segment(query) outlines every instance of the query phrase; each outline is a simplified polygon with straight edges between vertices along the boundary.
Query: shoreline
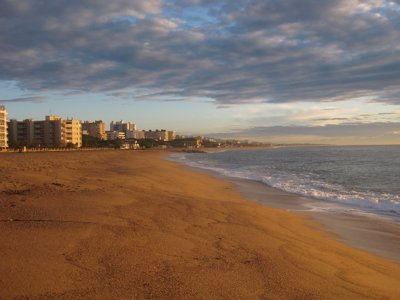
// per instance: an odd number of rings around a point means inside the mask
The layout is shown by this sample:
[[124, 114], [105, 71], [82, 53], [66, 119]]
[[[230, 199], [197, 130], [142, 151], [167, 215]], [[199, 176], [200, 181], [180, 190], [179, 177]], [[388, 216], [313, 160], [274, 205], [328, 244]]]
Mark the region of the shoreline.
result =
[[[380, 256], [400, 264], [400, 224], [400, 223], [390, 218], [378, 215], [360, 214], [343, 211], [324, 211], [324, 206], [328, 204], [321, 200], [304, 197], [300, 195], [290, 193], [256, 182], [250, 180], [230, 178], [226, 179], [232, 182], [242, 191], [246, 198], [256, 201], [268, 206], [283, 209], [309, 217], [321, 224], [321, 229], [332, 233], [337, 240], [345, 243], [351, 246]], [[333, 203], [339, 208], [344, 206], [341, 204]]]
[[[351, 211], [356, 214], [366, 215], [380, 219], [384, 219], [396, 222], [400, 222], [400, 213], [393, 211], [380, 210], [376, 208], [366, 207], [360, 205], [349, 203], [350, 204], [329, 199], [322, 199], [309, 195], [285, 190], [278, 187], [275, 187], [263, 181], [254, 179], [249, 179], [245, 177], [239, 177], [227, 175], [207, 166], [202, 167], [202, 166], [193, 165], [189, 160], [187, 164], [184, 160], [179, 159], [180, 155], [198, 153], [196, 152], [171, 152], [171, 161], [177, 162], [195, 170], [198, 170], [204, 172], [208, 172], [212, 175], [230, 180], [241, 180], [250, 182], [254, 182], [263, 186], [292, 195], [297, 195], [300, 204], [309, 204], [307, 205], [316, 204], [320, 205], [315, 209], [328, 210], [332, 207], [335, 207], [339, 210]], [[257, 150], [255, 149], [226, 149], [219, 151], [212, 151], [198, 152], [201, 153], [205, 153], [234, 152], [242, 150], [244, 151], [249, 150]], [[272, 150], [277, 148], [271, 147], [267, 148], [260, 148], [260, 150]]]
[[[171, 159], [189, 169], [231, 182], [241, 191], [246, 199], [260, 203], [269, 207], [282, 209], [296, 213], [310, 218], [320, 224], [321, 229], [333, 234], [336, 240], [343, 242], [353, 247], [378, 255], [400, 264], [400, 223], [397, 216], [386, 215], [373, 211], [369, 212], [365, 211], [361, 213], [357, 208], [334, 202], [321, 200], [284, 191], [261, 182], [258, 182], [253, 180], [227, 176], [212, 170], [192, 166], [188, 165], [183, 162]], [[333, 204], [338, 211], [327, 210], [325, 207], [331, 208]]]
[[272, 208], [248, 199], [232, 183], [201, 172], [192, 171], [181, 165], [167, 160], [165, 151], [109, 151], [95, 152], [12, 154], [2, 161], [3, 179], [0, 183], [0, 274], [0, 299], [27, 298], [131, 299], [136, 298], [236, 298], [248, 299], [271, 298], [379, 299], [400, 297], [400, 265], [336, 241], [332, 235], [322, 230], [316, 222], [305, 216], [282, 209]]

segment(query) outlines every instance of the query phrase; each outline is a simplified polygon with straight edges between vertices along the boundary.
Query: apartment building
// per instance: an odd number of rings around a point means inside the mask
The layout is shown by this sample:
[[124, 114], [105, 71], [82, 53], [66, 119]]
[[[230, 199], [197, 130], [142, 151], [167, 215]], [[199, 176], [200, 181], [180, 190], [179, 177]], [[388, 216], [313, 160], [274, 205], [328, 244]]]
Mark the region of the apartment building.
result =
[[141, 130], [142, 131], [136, 130], [134, 131], [128, 131], [126, 135], [126, 138], [129, 139], [144, 139], [145, 137], [145, 131]]
[[55, 147], [53, 148], [61, 147], [66, 147], [65, 130], [65, 121], [61, 117], [52, 115], [46, 117], [44, 121], [34, 121], [34, 136], [35, 144], [41, 147]]
[[169, 131], [167, 132], [168, 136], [168, 141], [172, 141], [176, 139], [176, 132], [174, 131]]
[[67, 146], [72, 145], [79, 148], [82, 147], [82, 129], [81, 122], [78, 120], [67, 119], [66, 121], [65, 119], [65, 142]]
[[13, 119], [8, 123], [8, 133], [10, 141], [10, 145], [13, 147], [19, 147], [23, 146], [32, 147], [43, 147], [50, 148], [65, 147], [72, 144], [78, 147], [82, 147], [82, 134], [80, 121], [76, 120], [65, 120], [58, 116], [46, 116], [45, 120], [36, 121], [31, 119], [20, 121]]
[[121, 131], [108, 131], [106, 132], [107, 136], [107, 140], [113, 140], [120, 139], [124, 140], [126, 139], [126, 135], [125, 132]]
[[10, 147], [31, 146], [34, 144], [34, 121], [31, 119], [27, 119], [22, 121], [18, 121], [15, 119], [11, 119], [8, 123], [8, 133], [9, 143]]
[[110, 137], [110, 139], [136, 139], [136, 135], [138, 134], [137, 125], [131, 122], [125, 122], [121, 120], [119, 121], [112, 121], [110, 124], [110, 131], [107, 132], [107, 137]]
[[152, 130], [144, 131], [144, 138], [149, 139], [151, 139], [163, 141], [170, 141], [175, 140], [176, 136], [176, 135], [175, 131], [168, 131], [164, 129], [158, 130], [158, 129], [154, 131]]
[[86, 121], [82, 123], [82, 129], [83, 133], [100, 139], [105, 140], [107, 139], [107, 135], [105, 129], [105, 123], [101, 120], [92, 122]]
[[110, 124], [110, 131], [122, 131], [126, 133], [128, 131], [136, 131], [137, 129], [136, 124], [135, 124], [131, 122], [125, 122], [121, 120], [119, 121], [112, 121]]
[[154, 131], [152, 130], [145, 131], [145, 138], [147, 139], [151, 139], [163, 141], [168, 141], [168, 133], [165, 129], [159, 130], [158, 129]]
[[7, 120], [7, 112], [5, 107], [0, 105], [0, 150], [9, 148], [8, 147], [8, 141]]

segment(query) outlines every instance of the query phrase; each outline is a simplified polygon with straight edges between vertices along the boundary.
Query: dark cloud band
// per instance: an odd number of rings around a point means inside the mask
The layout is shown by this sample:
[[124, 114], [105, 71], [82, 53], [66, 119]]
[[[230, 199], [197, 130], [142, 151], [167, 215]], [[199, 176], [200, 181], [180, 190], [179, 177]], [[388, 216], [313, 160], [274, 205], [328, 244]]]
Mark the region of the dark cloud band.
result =
[[328, 1], [300, 0], [234, 1], [182, 0], [170, 1], [93, 0], [77, 1], [4, 0], [0, 2], [0, 80], [16, 80], [24, 87], [36, 91], [47, 89], [57, 90], [106, 91], [115, 95], [127, 93], [137, 94], [136, 90], [145, 90], [153, 96], [140, 99], [181, 100], [202, 97], [211, 98], [220, 105], [267, 102], [279, 103], [301, 101], [327, 102], [362, 98], [377, 102], [400, 104], [400, 10], [398, 1], [370, 0], [336, 0]]

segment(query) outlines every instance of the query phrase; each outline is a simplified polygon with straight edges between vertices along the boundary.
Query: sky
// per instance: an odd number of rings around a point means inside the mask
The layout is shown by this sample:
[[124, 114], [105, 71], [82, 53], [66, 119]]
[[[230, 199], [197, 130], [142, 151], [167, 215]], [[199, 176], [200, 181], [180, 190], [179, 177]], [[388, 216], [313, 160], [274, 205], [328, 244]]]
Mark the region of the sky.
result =
[[135, 122], [140, 129], [172, 129], [182, 134], [227, 138], [236, 138], [277, 143], [384, 144], [400, 144], [400, 0], [222, 0], [53, 0], [0, 0], [0, 105], [6, 105], [10, 118], [23, 119], [28, 118], [41, 119], [50, 114], [85, 120], [122, 120]]

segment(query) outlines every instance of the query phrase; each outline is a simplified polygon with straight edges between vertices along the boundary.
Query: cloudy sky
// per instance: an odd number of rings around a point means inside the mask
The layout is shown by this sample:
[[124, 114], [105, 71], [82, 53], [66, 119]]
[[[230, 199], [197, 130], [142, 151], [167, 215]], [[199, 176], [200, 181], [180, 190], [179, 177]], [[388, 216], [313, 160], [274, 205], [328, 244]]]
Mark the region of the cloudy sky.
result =
[[11, 118], [30, 118], [41, 119], [50, 113], [81, 119], [110, 121], [115, 118], [137, 122], [140, 129], [159, 128], [174, 129], [182, 133], [245, 138], [277, 142], [304, 142], [357, 144], [384, 143], [400, 143], [400, 0], [223, 0], [52, 0], [0, 0], [0, 104], [6, 105]]

